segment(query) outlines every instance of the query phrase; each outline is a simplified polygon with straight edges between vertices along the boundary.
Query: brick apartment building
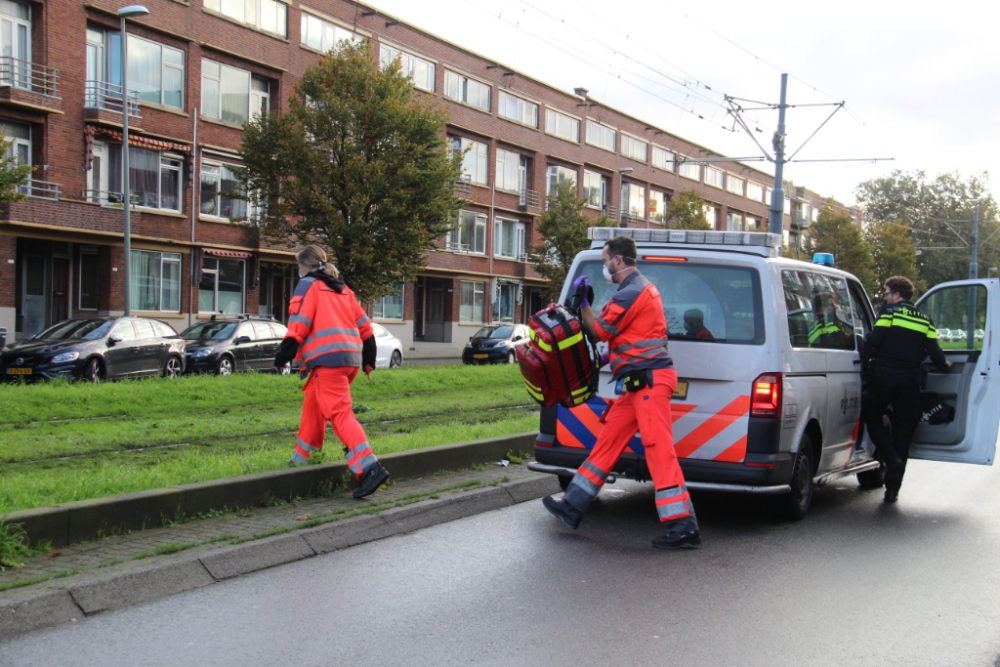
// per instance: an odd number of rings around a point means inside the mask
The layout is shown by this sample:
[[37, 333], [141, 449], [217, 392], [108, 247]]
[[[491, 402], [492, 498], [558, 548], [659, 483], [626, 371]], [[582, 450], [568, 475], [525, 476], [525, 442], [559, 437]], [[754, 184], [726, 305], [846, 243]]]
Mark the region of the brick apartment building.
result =
[[[467, 201], [453, 230], [428, 257], [428, 268], [412, 283], [367, 308], [401, 340], [411, 356], [454, 356], [479, 324], [522, 321], [542, 304], [543, 281], [526, 260], [546, 194], [557, 180], [573, 179], [593, 216], [606, 212], [632, 226], [659, 226], [668, 199], [681, 189], [696, 188], [711, 204], [708, 214], [718, 230], [766, 229], [771, 176], [739, 163], [701, 164], [682, 160], [722, 156], [589, 98], [585, 89], [563, 92], [360, 4], [342, 0], [289, 1], [269, 0], [147, 0], [148, 15], [128, 22], [129, 94], [123, 106], [120, 70], [121, 36], [116, 11], [127, 2], [0, 1], [0, 126], [17, 158], [38, 167], [24, 190], [28, 200], [0, 206], [0, 322], [11, 340], [27, 337], [64, 318], [120, 314], [124, 306], [121, 111], [129, 112], [132, 210], [132, 313], [159, 317], [179, 330], [210, 313], [254, 313], [283, 319], [296, 278], [294, 249], [259, 243], [252, 231], [229, 222], [245, 214], [245, 203], [224, 195], [234, 189], [231, 167], [240, 163], [241, 124], [262, 109], [281, 114], [298, 76], [341, 38], [370, 39], [381, 63], [399, 57], [417, 89], [443, 102], [450, 111], [447, 141], [466, 152], [464, 179], [456, 186]], [[786, 237], [794, 245], [802, 220], [811, 220], [824, 201], [816, 193], [786, 184]]]

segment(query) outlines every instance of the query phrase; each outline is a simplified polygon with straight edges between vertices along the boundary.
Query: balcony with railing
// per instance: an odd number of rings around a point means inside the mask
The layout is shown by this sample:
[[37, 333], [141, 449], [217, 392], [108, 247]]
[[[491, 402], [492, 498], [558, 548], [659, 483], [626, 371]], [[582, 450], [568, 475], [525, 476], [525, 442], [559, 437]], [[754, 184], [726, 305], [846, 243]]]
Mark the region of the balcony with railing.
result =
[[61, 185], [57, 183], [36, 179], [29, 177], [24, 184], [17, 186], [17, 192], [30, 198], [34, 198], [55, 201], [59, 201], [61, 190]]
[[471, 178], [467, 175], [462, 175], [454, 181], [454, 190], [456, 195], [463, 198], [472, 199], [472, 193]]
[[519, 196], [519, 205], [523, 211], [536, 212], [541, 210], [541, 196], [538, 191], [527, 189], [521, 189]]
[[[89, 120], [109, 122], [116, 125], [121, 125], [122, 101], [122, 86], [103, 81], [87, 80], [85, 84], [85, 118]], [[129, 90], [127, 106], [131, 125], [142, 118], [139, 113], [139, 99], [137, 91]]]
[[470, 245], [456, 242], [448, 241], [443, 242], [443, 249], [448, 250], [459, 253], [470, 253], [471, 251]]
[[62, 101], [58, 94], [58, 74], [56, 69], [8, 56], [0, 56], [0, 100], [13, 105], [44, 111], [60, 111]]

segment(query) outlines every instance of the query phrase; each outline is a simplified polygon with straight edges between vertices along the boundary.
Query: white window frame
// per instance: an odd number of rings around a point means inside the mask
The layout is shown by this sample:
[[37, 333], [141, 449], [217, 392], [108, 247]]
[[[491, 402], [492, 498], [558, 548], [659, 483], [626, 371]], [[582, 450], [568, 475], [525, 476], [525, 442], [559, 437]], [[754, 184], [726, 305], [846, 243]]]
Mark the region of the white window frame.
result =
[[744, 195], [745, 179], [726, 173], [726, 189], [728, 192], [742, 196]]
[[452, 150], [459, 154], [462, 158], [462, 174], [467, 177], [471, 183], [485, 186], [488, 182], [489, 147], [485, 143], [463, 137], [450, 135], [449, 140], [452, 146]]
[[[502, 118], [534, 128], [538, 128], [539, 104], [511, 94], [501, 90], [499, 94], [498, 111], [498, 115]], [[508, 113], [510, 104], [514, 104], [514, 110], [513, 115]]]
[[527, 163], [527, 158], [519, 153], [497, 147], [495, 165], [495, 184], [497, 189], [502, 191], [520, 194], [526, 189]]
[[[205, 0], [204, 7], [209, 10], [233, 20], [255, 28], [262, 32], [283, 38], [287, 38], [288, 18], [288, 8], [286, 4], [277, 0]], [[275, 6], [275, 29], [272, 30], [263, 26], [264, 8]], [[225, 10], [236, 5], [242, 5], [243, 11], [241, 15], [236, 15]], [[280, 11], [284, 10], [283, 19]]]
[[[157, 207], [138, 204], [133, 207], [147, 210], [159, 210], [182, 214], [184, 207], [183, 197], [184, 181], [183, 177], [185, 157], [181, 154], [168, 151], [157, 151], [132, 145], [133, 149], [150, 151], [159, 154], [159, 167], [157, 181]], [[92, 143], [92, 154], [95, 158], [93, 167], [87, 177], [89, 188], [89, 200], [93, 202], [116, 207], [122, 207], [122, 192], [115, 191], [116, 198], [110, 198], [110, 145], [102, 141]], [[162, 182], [164, 170], [177, 173], [177, 189], [176, 194], [177, 208], [166, 208], [162, 206], [163, 197]], [[135, 195], [134, 186], [129, 194]], [[116, 178], [120, 180], [121, 175], [116, 173]]]
[[[32, 12], [31, 7], [28, 3], [11, 0], [8, 4], [14, 6], [23, 11], [23, 15], [3, 12], [3, 23], [9, 24], [10, 37], [13, 43], [9, 45], [11, 50], [3, 55], [18, 59], [24, 62], [29, 63], [33, 61], [31, 40], [32, 32]], [[32, 86], [31, 78], [25, 70], [5, 72], [0, 85], [13, 85], [20, 88], [31, 90]]]
[[604, 175], [599, 172], [592, 171], [584, 169], [584, 197], [586, 200], [586, 206], [603, 210], [608, 202], [608, 195], [609, 179]]
[[[651, 188], [648, 196], [649, 206], [649, 219], [664, 223], [664, 219], [668, 198], [666, 193]], [[654, 201], [657, 202], [657, 208], [653, 212], [652, 205]]]
[[724, 189], [725, 172], [716, 168], [706, 165], [704, 171], [704, 184], [721, 189]]
[[[492, 93], [492, 86], [482, 81], [454, 71], [445, 69], [445, 97], [452, 100], [487, 112], [491, 111]], [[485, 101], [481, 98], [485, 92]]]
[[[170, 253], [144, 250], [140, 249], [132, 249], [131, 253], [143, 253], [159, 256], [159, 262], [160, 288], [158, 298], [158, 308], [135, 308], [144, 312], [168, 312], [177, 313], [181, 312], [182, 306], [182, 285], [183, 277], [181, 272], [182, 266], [182, 255], [179, 253]], [[164, 291], [166, 282], [164, 279], [164, 268], [165, 264], [177, 264], [177, 293], [176, 297], [178, 305], [176, 309], [164, 309]], [[132, 276], [134, 281], [137, 276]]]
[[715, 230], [717, 226], [717, 210], [715, 206], [711, 204], [705, 204], [703, 210], [705, 214], [706, 220], [710, 226], [711, 229]]
[[740, 213], [729, 211], [727, 214], [727, 220], [726, 231], [743, 231], [744, 216]]
[[621, 154], [626, 157], [645, 163], [648, 161], [649, 147], [649, 143], [635, 137], [622, 133], [621, 144]]
[[617, 129], [602, 124], [598, 121], [588, 118], [587, 122], [586, 143], [611, 152], [616, 152], [616, 141]]
[[[459, 323], [483, 323], [486, 309], [485, 300], [486, 283], [481, 281], [475, 281], [459, 280], [459, 300], [460, 304], [459, 313]], [[471, 285], [472, 303], [468, 304], [464, 303], [465, 290], [462, 287], [467, 284]], [[471, 319], [463, 317], [463, 312], [465, 308], [471, 308]], [[475, 319], [476, 314], [475, 312], [477, 299], [479, 302], [481, 311], [478, 319]]]
[[[487, 218], [486, 214], [464, 209], [460, 209], [455, 227], [446, 235], [445, 249], [480, 255], [486, 255], [486, 234]], [[467, 220], [469, 216], [475, 216], [472, 239], [462, 239], [464, 227], [463, 223], [463, 214]]]
[[696, 181], [701, 182], [702, 176], [701, 163], [684, 161], [679, 164], [677, 172], [681, 177]]
[[[393, 60], [399, 60], [401, 73], [409, 79], [415, 88], [431, 92], [435, 91], [436, 63], [420, 57], [391, 45], [381, 42], [379, 46], [380, 67], [385, 70]], [[417, 75], [422, 73], [422, 77]]]
[[669, 172], [674, 172], [676, 163], [676, 157], [674, 153], [656, 145], [652, 145], [652, 158], [651, 162], [652, 166]]
[[[525, 223], [515, 219], [496, 216], [494, 219], [494, 257], [501, 258], [519, 260], [525, 255]], [[513, 243], [514, 247], [505, 252], [503, 246], [503, 228], [507, 225], [513, 225]]]
[[[641, 219], [646, 219], [648, 205], [646, 195], [646, 187], [638, 184], [629, 182], [622, 185], [623, 198], [622, 198], [623, 210], [633, 217]], [[633, 192], [641, 193], [641, 202], [636, 209], [633, 205]]]
[[[269, 104], [270, 92], [270, 81], [247, 70], [235, 67], [207, 58], [202, 58], [202, 86], [200, 115], [205, 118], [210, 118], [229, 125], [240, 126], [252, 119], [254, 114], [265, 104]], [[241, 80], [245, 78], [247, 106], [244, 119], [238, 122], [222, 118], [223, 112], [222, 104], [223, 92], [223, 83], [226, 79], [226, 72], [230, 72]], [[213, 101], [213, 105], [218, 111], [218, 115], [213, 115], [207, 111], [206, 100], [210, 94], [209, 87], [205, 85], [205, 81], [214, 81], [217, 87], [218, 95]], [[262, 83], [267, 87], [267, 91], [254, 88], [254, 80]], [[220, 74], [216, 75], [209, 71], [214, 66], [218, 66]], [[254, 99], [258, 101], [255, 109]]]
[[746, 186], [746, 198], [754, 201], [758, 201], [766, 203], [764, 199], [764, 187], [760, 184], [748, 180]]
[[785, 215], [791, 215], [791, 202], [790, 198], [785, 197], [784, 202], [783, 211]]
[[[399, 290], [399, 294], [388, 294], [375, 301], [372, 306], [372, 319], [391, 321], [405, 321], [405, 285], [401, 284], [394, 284], [389, 287]], [[394, 309], [397, 301], [398, 304], [399, 317], [386, 316], [386, 310], [387, 300]]]
[[548, 106], [546, 109], [546, 118], [545, 133], [573, 143], [580, 144], [580, 119], [559, 111]]
[[223, 258], [211, 256], [202, 256], [201, 276], [203, 281], [205, 275], [214, 275], [213, 300], [214, 307], [213, 310], [201, 310], [201, 294], [202, 290], [199, 283], [198, 313], [208, 313], [219, 314], [218, 308], [219, 302], [219, 268], [211, 269], [204, 267], [205, 259], [216, 260], [216, 267], [218, 267], [218, 262], [223, 260], [230, 261], [238, 261], [241, 265], [242, 276], [241, 283], [241, 304], [236, 313], [241, 313], [245, 312], [245, 308], [247, 295], [247, 261], [244, 259], [239, 259]]
[[[129, 45], [142, 42], [152, 46], [159, 50], [159, 96], [156, 101], [146, 100], [140, 96], [138, 100], [142, 103], [150, 103], [170, 108], [184, 109], [186, 74], [186, 55], [183, 50], [165, 45], [155, 41], [128, 33], [127, 40]], [[180, 74], [180, 94], [181, 98], [179, 104], [170, 104], [164, 101], [165, 93], [165, 82], [168, 69]], [[180, 65], [173, 63], [168, 63], [164, 56], [167, 51], [179, 54], [181, 61]], [[135, 63], [135, 57], [130, 54], [128, 63], [131, 68]], [[129, 81], [133, 86], [137, 77], [130, 73]]]
[[[201, 161], [198, 181], [199, 193], [198, 201], [199, 211], [199, 217], [226, 220], [231, 220], [234, 216], [225, 216], [217, 214], [223, 207], [222, 184], [225, 169], [229, 169], [235, 182], [235, 173], [231, 170], [242, 166], [216, 159], [210, 159], [203, 157]], [[214, 212], [205, 212], [201, 210], [204, 205], [202, 198], [202, 183], [206, 175], [215, 177], [219, 180], [213, 203]], [[241, 201], [246, 208], [249, 218], [250, 206], [248, 201], [229, 199], [233, 201]], [[214, 173], [210, 171], [206, 174], [206, 170], [218, 170]], [[244, 216], [235, 216], [239, 218]]]
[[[517, 305], [517, 294], [521, 286], [513, 283], [505, 283], [497, 282], [495, 299], [491, 309], [491, 322], [503, 324], [514, 324]], [[500, 312], [500, 308], [503, 301], [500, 294], [504, 291], [510, 291], [510, 296], [509, 300], [510, 308], [509, 316]]]
[[343, 26], [306, 11], [302, 11], [300, 22], [300, 43], [308, 48], [325, 53], [336, 47], [343, 40], [357, 42], [363, 39], [361, 35]]
[[546, 175], [546, 197], [553, 193], [555, 184], [560, 181], [571, 182], [575, 185], [579, 174], [575, 171], [559, 165], [548, 165]]

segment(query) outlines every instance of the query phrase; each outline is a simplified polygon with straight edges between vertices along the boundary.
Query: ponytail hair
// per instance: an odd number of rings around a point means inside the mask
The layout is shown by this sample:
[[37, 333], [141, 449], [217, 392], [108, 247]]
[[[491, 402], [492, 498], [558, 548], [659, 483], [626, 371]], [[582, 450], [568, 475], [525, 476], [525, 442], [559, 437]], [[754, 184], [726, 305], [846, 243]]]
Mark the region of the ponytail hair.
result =
[[339, 271], [332, 263], [327, 262], [327, 256], [324, 250], [315, 245], [310, 245], [298, 252], [296, 256], [298, 264], [309, 272], [316, 271], [320, 271], [331, 277], [335, 278], [339, 277]]

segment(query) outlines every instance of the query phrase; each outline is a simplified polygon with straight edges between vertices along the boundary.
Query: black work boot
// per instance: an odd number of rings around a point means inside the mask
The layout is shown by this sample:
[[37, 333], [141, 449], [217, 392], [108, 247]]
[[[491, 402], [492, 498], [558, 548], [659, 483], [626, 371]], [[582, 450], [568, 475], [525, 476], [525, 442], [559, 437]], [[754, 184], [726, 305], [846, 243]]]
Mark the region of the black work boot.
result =
[[557, 500], [552, 495], [542, 498], [543, 504], [548, 511], [559, 519], [568, 527], [575, 530], [579, 525], [583, 515], [584, 514], [564, 500]]
[[668, 549], [697, 548], [701, 543], [700, 532], [696, 529], [681, 532], [675, 531], [670, 532], [665, 535], [654, 538], [653, 543], [653, 547], [661, 549]]
[[883, 501], [887, 503], [893, 503], [897, 502], [898, 498], [899, 489], [886, 488], [886, 489]]
[[365, 472], [360, 481], [360, 485], [353, 491], [353, 497], [359, 499], [373, 494], [389, 477], [389, 472], [376, 462]]

